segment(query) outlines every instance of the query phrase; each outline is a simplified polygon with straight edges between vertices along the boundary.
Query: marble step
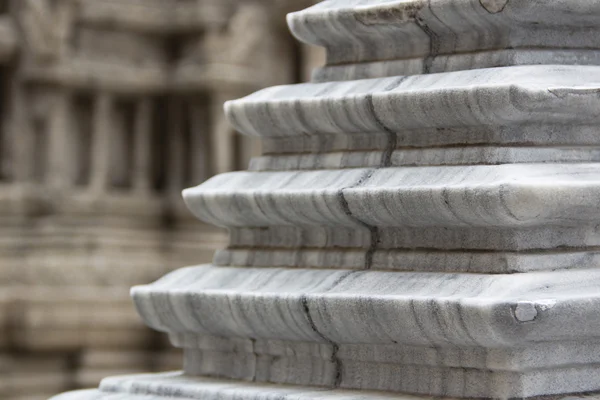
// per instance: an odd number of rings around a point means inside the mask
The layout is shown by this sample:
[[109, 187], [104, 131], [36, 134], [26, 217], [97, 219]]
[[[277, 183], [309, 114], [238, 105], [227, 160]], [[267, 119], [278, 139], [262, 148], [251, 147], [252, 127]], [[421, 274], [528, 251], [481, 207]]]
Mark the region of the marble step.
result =
[[397, 343], [406, 345], [507, 347], [547, 341], [586, 341], [600, 339], [600, 324], [595, 311], [599, 301], [600, 270], [576, 270], [503, 275], [299, 269], [215, 267], [210, 264], [175, 271], [153, 284], [132, 288], [132, 295], [138, 311], [147, 325], [157, 330], [173, 333], [344, 344], [388, 344]]
[[263, 136], [265, 155], [251, 162], [251, 170], [268, 170], [372, 167], [381, 166], [488, 164], [545, 162], [575, 162], [598, 161], [599, 128], [597, 114], [600, 67], [570, 66], [529, 66], [404, 77], [372, 79], [349, 82], [313, 83], [270, 88], [226, 104], [226, 112], [232, 124], [244, 134]]
[[554, 236], [560, 233], [560, 227], [575, 227], [592, 226], [600, 221], [600, 209], [597, 199], [600, 194], [600, 163], [585, 164], [538, 164], [516, 165], [395, 168], [272, 172], [233, 172], [219, 175], [194, 188], [186, 189], [183, 193], [186, 203], [195, 216], [208, 223], [226, 227], [313, 226], [333, 226], [342, 228], [387, 227], [484, 227], [503, 228], [554, 227]]
[[[598, 32], [596, 21], [600, 14], [600, 7], [594, 2], [580, 0], [567, 2], [562, 1], [518, 0], [466, 0], [462, 1], [440, 0], [397, 0], [393, 1], [363, 0], [350, 1], [330, 0], [288, 15], [288, 24], [293, 34], [303, 42], [325, 47], [327, 51], [327, 64], [332, 65], [345, 64], [339, 69], [325, 72], [327, 79], [357, 79], [356, 69], [347, 68], [348, 64], [371, 62], [376, 65], [362, 66], [361, 75], [402, 74], [415, 74], [458, 69], [481, 68], [506, 65], [553, 63], [579, 64], [585, 61], [598, 64], [598, 52], [589, 57], [589, 49], [598, 49]], [[577, 49], [569, 52], [564, 49]], [[442, 60], [435, 60], [442, 55]]]
[[[226, 102], [225, 109], [228, 119], [236, 129], [245, 134], [267, 137], [307, 136], [305, 135], [384, 133], [431, 128], [469, 128], [485, 126], [546, 125], [558, 124], [562, 126], [596, 124], [600, 119], [597, 111], [600, 101], [597, 95], [600, 85], [600, 66], [570, 66], [540, 65], [536, 66], [509, 67], [413, 76], [371, 79], [346, 82], [307, 83], [267, 88], [240, 99]], [[545, 144], [546, 136], [538, 138], [533, 144]], [[445, 131], [432, 130], [431, 134], [443, 136]], [[503, 138], [496, 138], [496, 144]]]
[[218, 267], [205, 265], [175, 271], [153, 284], [131, 289], [134, 302], [145, 323], [155, 329], [169, 333], [172, 343], [184, 349], [184, 371], [191, 375], [216, 376], [239, 380], [420, 394], [433, 396], [483, 398], [521, 398], [554, 393], [577, 393], [596, 390], [600, 378], [599, 325], [595, 311], [599, 302], [600, 269], [508, 274], [432, 273], [346, 270]]
[[[363, 390], [350, 390], [343, 388], [330, 388], [302, 385], [293, 386], [237, 380], [230, 380], [211, 377], [194, 377], [177, 372], [149, 375], [137, 375], [108, 378], [103, 380], [98, 390], [87, 390], [68, 393], [54, 397], [50, 400], [166, 400], [175, 398], [185, 400], [266, 400], [276, 399], [289, 400], [359, 400], [363, 399], [380, 400], [412, 400], [441, 398], [433, 394], [416, 396], [410, 394]], [[508, 399], [511, 394], [516, 394], [515, 398], [526, 398], [530, 391], [528, 385], [516, 385], [504, 392], [489, 391], [491, 397], [499, 399]], [[585, 389], [571, 396], [559, 395], [551, 397], [552, 399], [595, 400], [600, 397], [588, 394], [583, 396]], [[408, 381], [418, 381], [418, 376], [408, 377], [396, 376], [392, 378]], [[572, 386], [586, 387], [586, 382], [581, 381]], [[547, 390], [552, 392], [551, 386], [558, 386], [550, 384]], [[478, 386], [476, 378], [473, 386]], [[444, 396], [445, 400], [452, 397]], [[424, 382], [424, 388], [428, 383]]]
[[338, 389], [329, 389], [305, 386], [291, 386], [228, 380], [208, 377], [191, 377], [178, 372], [108, 378], [103, 381], [99, 390], [87, 390], [68, 393], [54, 397], [50, 400], [165, 400], [175, 398], [185, 400], [269, 400], [273, 399], [286, 400], [309, 400], [313, 399], [328, 400], [359, 400], [367, 398], [374, 400], [417, 400], [423, 398], [409, 395], [389, 394], [378, 392], [354, 391]]
[[[230, 231], [230, 248], [302, 249], [320, 248], [333, 249], [340, 248], [367, 251], [369, 258], [378, 250], [463, 251], [521, 251], [590, 252], [600, 245], [599, 216], [597, 198], [600, 187], [600, 163], [586, 164], [539, 164], [483, 166], [425, 167], [303, 171], [255, 172], [237, 172], [218, 175], [197, 187], [184, 190], [184, 198], [189, 208], [196, 217], [212, 224], [228, 227]], [[567, 268], [557, 259], [549, 264], [548, 268]]]

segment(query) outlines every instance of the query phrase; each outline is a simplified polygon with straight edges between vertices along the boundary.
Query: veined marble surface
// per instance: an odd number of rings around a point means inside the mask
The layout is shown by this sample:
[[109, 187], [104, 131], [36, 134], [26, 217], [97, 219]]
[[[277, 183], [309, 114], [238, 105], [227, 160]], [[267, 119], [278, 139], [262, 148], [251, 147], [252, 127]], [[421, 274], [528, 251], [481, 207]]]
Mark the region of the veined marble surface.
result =
[[[270, 137], [335, 134], [352, 134], [386, 132], [399, 132], [431, 128], [502, 127], [516, 125], [532, 126], [539, 124], [567, 126], [573, 124], [579, 126], [597, 122], [600, 117], [595, 111], [600, 102], [597, 95], [600, 90], [600, 66], [574, 66], [545, 65], [539, 66], [507, 67], [424, 75], [393, 77], [340, 82], [308, 83], [270, 87], [240, 99], [227, 102], [225, 108], [227, 116], [236, 129], [245, 134]], [[444, 131], [432, 131], [433, 139], [444, 136]], [[541, 137], [535, 144], [542, 144], [547, 138]]]
[[597, 289], [600, 281], [600, 269], [500, 275], [298, 269], [218, 267], [207, 265], [176, 271], [150, 286], [134, 288], [132, 294], [139, 312], [149, 326], [169, 333], [174, 344], [185, 349], [185, 371], [191, 375], [217, 376], [252, 381], [416, 393], [455, 397], [530, 397], [544, 394], [573, 393], [595, 390], [600, 373], [596, 366], [600, 359], [600, 319], [595, 317], [600, 299]]
[[532, 64], [598, 64], [598, 53], [588, 51], [598, 48], [600, 6], [596, 1], [532, 0], [396, 0], [386, 1], [374, 0], [356, 1], [333, 0], [321, 2], [313, 7], [288, 15], [288, 23], [293, 34], [302, 41], [326, 47], [328, 67], [314, 75], [319, 80], [335, 80], [387, 75], [410, 75], [462, 69], [488, 68], [498, 66]]
[[[501, 275], [332, 270], [217, 267], [206, 265], [175, 271], [151, 285], [133, 288], [132, 293], [137, 309], [148, 325], [164, 332], [206, 334], [214, 336], [344, 343], [403, 344], [407, 345], [508, 347], [534, 342], [600, 339], [600, 319], [593, 317], [600, 300], [597, 290], [600, 280], [600, 269]], [[572, 327], [582, 317], [587, 315], [586, 323], [574, 331]]]
[[397, 168], [270, 172], [237, 172], [222, 174], [209, 180], [200, 186], [184, 190], [184, 198], [189, 208], [197, 217], [212, 224], [229, 227], [306, 226], [331, 226], [348, 227], [370, 225], [381, 227], [493, 227], [497, 228], [555, 226], [578, 226], [600, 224], [600, 205], [597, 200], [600, 193], [600, 164], [543, 164], [483, 166]]

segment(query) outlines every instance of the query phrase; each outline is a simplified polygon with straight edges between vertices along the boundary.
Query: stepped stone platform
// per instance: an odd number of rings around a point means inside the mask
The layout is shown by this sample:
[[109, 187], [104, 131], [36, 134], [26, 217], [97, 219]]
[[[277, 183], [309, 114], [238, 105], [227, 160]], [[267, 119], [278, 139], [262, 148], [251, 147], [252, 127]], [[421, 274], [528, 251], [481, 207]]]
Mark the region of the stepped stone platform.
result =
[[278, 399], [489, 398], [591, 398], [600, 391], [600, 115], [599, 2], [579, 0], [330, 0], [288, 16], [288, 25], [298, 39], [327, 48], [327, 65], [316, 70], [310, 83], [268, 88], [224, 106], [228, 121], [240, 132], [263, 139], [264, 153], [252, 161], [248, 171], [221, 174], [182, 194], [189, 209], [200, 220], [230, 229], [230, 245], [216, 253], [212, 264], [182, 268], [149, 285], [131, 289], [138, 312], [148, 326], [168, 334], [172, 344], [185, 350], [182, 372], [105, 379], [98, 390], [64, 394], [54, 400]]

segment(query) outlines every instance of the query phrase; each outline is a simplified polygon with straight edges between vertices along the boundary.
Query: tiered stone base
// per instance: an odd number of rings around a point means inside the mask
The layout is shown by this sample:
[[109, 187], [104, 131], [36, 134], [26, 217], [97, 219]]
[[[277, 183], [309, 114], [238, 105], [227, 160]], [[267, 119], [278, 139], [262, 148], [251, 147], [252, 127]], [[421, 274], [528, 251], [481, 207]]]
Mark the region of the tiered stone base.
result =
[[[433, 397], [419, 397], [405, 394], [358, 390], [329, 389], [306, 386], [292, 386], [227, 380], [203, 377], [189, 377], [180, 372], [170, 372], [170, 373], [138, 375], [110, 378], [105, 379], [98, 390], [86, 390], [67, 393], [52, 398], [51, 400], [165, 400], [169, 399], [190, 400], [317, 400], [387, 400], [391, 399], [404, 400], [433, 399]], [[579, 400], [577, 399], [596, 400], [600, 399], [600, 395], [578, 395], [574, 396], [555, 396], [551, 399]]]
[[310, 83], [273, 87], [225, 104], [227, 118], [238, 132], [263, 139], [263, 156], [253, 159], [248, 170], [222, 174], [182, 193], [187, 206], [199, 220], [229, 229], [230, 243], [210, 264], [180, 269], [151, 284], [131, 290], [138, 311], [148, 326], [169, 334], [173, 344], [184, 350], [184, 373], [107, 379], [97, 391], [66, 394], [56, 400], [268, 400], [344, 398], [361, 399], [408, 399], [417, 394], [428, 399], [561, 399], [581, 393], [600, 393], [600, 150], [600, 69], [598, 65], [600, 2], [583, 1], [473, 0], [330, 0], [288, 17], [288, 24], [298, 39], [327, 48], [327, 64]]

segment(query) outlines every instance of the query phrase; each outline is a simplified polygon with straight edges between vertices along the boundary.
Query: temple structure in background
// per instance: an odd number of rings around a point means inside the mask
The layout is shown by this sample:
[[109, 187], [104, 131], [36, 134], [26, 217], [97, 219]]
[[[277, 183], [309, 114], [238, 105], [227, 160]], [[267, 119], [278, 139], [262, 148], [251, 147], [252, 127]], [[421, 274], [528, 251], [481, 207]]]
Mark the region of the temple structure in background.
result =
[[312, 57], [292, 41], [284, 25], [284, 13], [306, 6], [307, 1], [185, 0], [5, 0], [0, 1], [0, 306], [0, 398], [7, 400], [38, 400], [70, 388], [95, 386], [101, 376], [144, 370], [166, 370], [180, 367], [179, 355], [168, 348], [161, 337], [145, 328], [135, 313], [129, 297], [129, 286], [152, 281], [177, 266], [211, 260], [213, 250], [224, 243], [224, 232], [197, 222], [184, 207], [180, 190], [202, 182], [214, 174], [245, 168], [251, 155], [258, 153], [257, 142], [240, 136], [224, 121], [222, 103], [264, 87], [298, 80]]

